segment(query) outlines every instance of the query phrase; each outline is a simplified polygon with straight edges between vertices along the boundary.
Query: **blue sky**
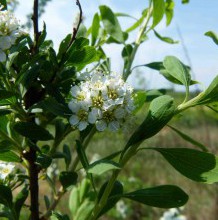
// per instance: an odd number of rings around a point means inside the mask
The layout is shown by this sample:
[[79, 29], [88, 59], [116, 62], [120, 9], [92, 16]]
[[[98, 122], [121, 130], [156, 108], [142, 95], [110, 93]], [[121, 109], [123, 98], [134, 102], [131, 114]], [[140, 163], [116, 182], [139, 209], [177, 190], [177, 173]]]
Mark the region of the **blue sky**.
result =
[[[185, 63], [192, 66], [193, 70], [193, 77], [207, 86], [218, 73], [218, 48], [209, 37], [204, 36], [205, 32], [212, 30], [218, 33], [218, 0], [190, 0], [190, 4], [182, 5], [180, 0], [175, 0], [176, 3], [174, 20], [170, 26], [166, 28], [164, 20], [156, 29], [162, 36], [167, 36], [180, 41], [180, 44], [173, 45], [164, 43], [159, 40], [151, 33], [147, 42], [142, 45], [136, 56], [134, 65], [144, 64], [156, 61], [162, 61], [166, 55], [175, 55]], [[72, 30], [72, 24], [75, 17], [78, 12], [78, 9], [72, 0], [53, 0], [48, 6], [45, 15], [41, 18], [47, 23], [48, 37], [54, 39], [56, 49], [62, 38]], [[148, 1], [144, 0], [88, 0], [80, 0], [82, 5], [85, 18], [85, 24], [88, 26], [91, 22], [93, 15], [98, 9], [98, 5], [105, 4], [111, 7], [114, 12], [123, 12], [128, 13], [136, 17], [140, 17], [141, 12], [147, 5]], [[134, 85], [138, 84], [138, 78], [145, 79], [145, 85], [143, 82], [141, 87], [154, 88], [169, 87], [169, 83], [161, 76], [156, 72], [149, 69], [141, 68], [130, 77], [130, 82]], [[115, 44], [104, 47], [112, 61], [113, 69], [118, 72], [122, 70], [122, 60], [120, 54], [122, 47]], [[21, 21], [25, 20], [25, 15], [31, 11], [32, 1], [20, 0], [20, 5], [16, 12]], [[119, 19], [124, 30], [131, 25], [132, 19]], [[185, 47], [188, 52], [188, 58], [181, 42], [181, 36], [182, 36]], [[131, 41], [136, 37], [135, 32], [131, 37]], [[178, 33], [179, 28], [181, 35]]]

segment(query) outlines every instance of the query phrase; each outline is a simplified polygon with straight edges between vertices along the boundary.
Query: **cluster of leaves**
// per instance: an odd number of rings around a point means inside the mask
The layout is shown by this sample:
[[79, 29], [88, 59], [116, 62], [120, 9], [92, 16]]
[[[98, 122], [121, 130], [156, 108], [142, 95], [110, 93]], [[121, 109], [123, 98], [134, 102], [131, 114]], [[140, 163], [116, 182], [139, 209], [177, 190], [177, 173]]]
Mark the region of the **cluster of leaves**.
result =
[[[131, 73], [134, 57], [139, 45], [144, 42], [151, 29], [159, 39], [169, 43], [175, 43], [172, 39], [163, 37], [154, 29], [166, 15], [167, 26], [172, 21], [174, 4], [173, 0], [153, 0], [147, 9], [142, 12], [142, 16], [129, 28], [125, 31], [122, 30], [118, 20], [119, 16], [129, 16], [121, 13], [116, 14], [107, 6], [99, 6], [99, 12], [94, 15], [92, 26], [87, 30], [83, 24], [77, 32], [76, 39], [70, 34], [61, 42], [58, 51], [54, 51], [52, 41], [46, 39], [46, 24], [37, 41], [33, 40], [28, 34], [18, 39], [17, 44], [10, 49], [6, 63], [0, 63], [0, 159], [4, 161], [20, 163], [23, 167], [29, 169], [30, 174], [22, 175], [22, 181], [18, 181], [12, 189], [18, 188], [20, 182], [26, 185], [23, 190], [13, 200], [11, 186], [0, 185], [0, 202], [5, 208], [1, 214], [9, 219], [19, 219], [20, 211], [27, 197], [31, 184], [31, 165], [37, 165], [37, 172], [43, 175], [44, 179], [48, 181], [58, 199], [68, 190], [72, 188], [69, 204], [72, 215], [75, 220], [97, 219], [113, 207], [121, 199], [127, 199], [151, 206], [163, 208], [179, 207], [187, 202], [188, 196], [183, 190], [176, 186], [170, 185], [163, 185], [126, 192], [122, 184], [116, 179], [128, 160], [139, 151], [153, 150], [159, 153], [179, 172], [188, 178], [198, 182], [213, 183], [218, 181], [217, 169], [217, 157], [211, 153], [205, 152], [206, 147], [177, 129], [170, 126], [174, 132], [200, 149], [174, 148], [139, 148], [142, 142], [155, 135], [175, 116], [188, 108], [200, 105], [205, 105], [213, 109], [218, 100], [217, 96], [218, 88], [218, 77], [216, 77], [208, 88], [190, 100], [189, 87], [196, 82], [191, 79], [190, 68], [173, 56], [168, 56], [162, 61], [142, 65], [157, 70], [170, 82], [185, 86], [186, 92], [183, 103], [177, 106], [173, 98], [158, 91], [139, 91], [135, 99], [136, 113], [146, 102], [150, 102], [150, 106], [144, 120], [132, 135], [123, 149], [93, 163], [90, 163], [86, 155], [86, 148], [95, 131], [92, 126], [81, 132], [75, 143], [75, 157], [71, 157], [72, 151], [71, 147], [63, 143], [66, 136], [76, 130], [69, 125], [68, 119], [71, 113], [67, 105], [71, 86], [80, 82], [76, 74], [92, 64], [110, 72], [110, 61], [104, 52], [103, 45], [114, 43], [123, 45], [122, 57], [124, 62], [123, 76], [126, 80]], [[56, 159], [64, 159], [66, 169], [59, 174], [58, 180], [63, 187], [56, 193], [55, 180], [48, 176], [46, 171]], [[42, 216], [45, 218], [50, 216], [57, 203], [45, 195], [45, 203], [48, 211]], [[80, 161], [88, 177], [78, 184], [77, 164]], [[101, 176], [112, 172], [111, 178], [103, 184], [99, 185], [95, 183], [96, 176]], [[140, 34], [134, 43], [128, 43], [128, 34], [140, 27]], [[53, 211], [53, 219], [69, 220], [68, 216]], [[0, 1], [5, 5], [7, 1]], [[25, 166], [29, 162], [29, 167]]]

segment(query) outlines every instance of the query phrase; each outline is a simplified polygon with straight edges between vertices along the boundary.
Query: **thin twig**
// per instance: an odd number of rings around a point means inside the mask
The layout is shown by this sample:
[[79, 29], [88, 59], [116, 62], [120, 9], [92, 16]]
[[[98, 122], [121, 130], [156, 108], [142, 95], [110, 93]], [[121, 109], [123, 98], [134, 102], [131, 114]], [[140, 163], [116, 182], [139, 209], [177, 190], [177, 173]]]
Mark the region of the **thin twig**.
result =
[[76, 29], [74, 26], [73, 28], [73, 32], [72, 37], [69, 43], [68, 48], [70, 47], [75, 40], [76, 38], [77, 33], [79, 29], [80, 25], [82, 22], [82, 16], [83, 14], [81, 5], [79, 0], [76, 0], [76, 4], [78, 7], [80, 12], [79, 13], [79, 19]]
[[39, 17], [38, 12], [39, 2], [38, 0], [34, 0], [33, 10], [33, 14], [32, 18], [34, 31], [34, 45], [32, 49], [33, 49], [33, 53], [35, 53], [37, 50], [39, 38], [40, 35], [39, 30], [38, 23]]

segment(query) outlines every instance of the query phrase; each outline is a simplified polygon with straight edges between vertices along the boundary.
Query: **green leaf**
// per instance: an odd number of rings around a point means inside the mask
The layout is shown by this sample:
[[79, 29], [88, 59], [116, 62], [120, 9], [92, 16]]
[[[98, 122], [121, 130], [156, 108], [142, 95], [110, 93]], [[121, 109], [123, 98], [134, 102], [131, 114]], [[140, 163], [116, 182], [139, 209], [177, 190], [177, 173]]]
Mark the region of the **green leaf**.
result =
[[9, 208], [12, 208], [12, 193], [10, 187], [0, 184], [0, 204], [2, 204]]
[[80, 141], [77, 140], [76, 143], [76, 149], [77, 153], [82, 165], [83, 165], [83, 168], [87, 170], [88, 166], [89, 168], [89, 163], [84, 149]]
[[71, 46], [68, 50], [67, 52], [68, 56], [72, 54], [74, 52], [83, 48], [87, 46], [89, 46], [89, 39], [88, 39], [84, 37], [79, 37], [78, 39], [77, 37]]
[[182, 0], [182, 4], [185, 4], [189, 3], [189, 0]]
[[21, 158], [16, 154], [12, 151], [1, 151], [0, 154], [0, 159], [1, 161], [10, 162], [21, 162]]
[[90, 46], [86, 46], [81, 49], [73, 51], [70, 56], [67, 62], [68, 65], [79, 66], [86, 65], [95, 61], [96, 61], [97, 57], [97, 52], [94, 47]]
[[17, 218], [18, 220], [20, 216], [20, 212], [28, 196], [28, 188], [29, 187], [25, 186], [24, 187], [17, 195], [14, 202], [14, 209], [16, 213]]
[[125, 31], [126, 32], [128, 33], [134, 30], [140, 26], [147, 15], [148, 9], [144, 9], [146, 10], [143, 10], [141, 18], [137, 20], [134, 24]]
[[100, 160], [98, 161], [97, 161], [89, 165], [89, 167], [87, 169], [88, 173], [96, 174], [97, 175], [101, 175], [106, 172], [111, 170], [120, 169], [121, 169], [120, 165], [117, 163], [112, 161], [106, 160]]
[[171, 22], [174, 14], [174, 8], [175, 4], [173, 0], [166, 0], [165, 7], [166, 22], [167, 27]]
[[144, 66], [148, 67], [155, 70], [160, 71], [162, 69], [164, 69], [163, 62], [153, 62], [151, 63], [145, 64]]
[[0, 10], [4, 11], [2, 10], [7, 10], [7, 1], [5, 0], [0, 0], [0, 5], [1, 5], [4, 7]]
[[76, 185], [78, 176], [76, 172], [72, 172], [64, 171], [60, 173], [59, 178], [60, 181], [64, 189], [66, 189], [73, 185]]
[[40, 47], [44, 42], [46, 38], [47, 33], [46, 30], [46, 25], [44, 21], [43, 24], [43, 29], [39, 37], [38, 43], [37, 47], [38, 45]]
[[175, 107], [173, 98], [167, 95], [166, 95], [158, 97], [151, 102], [147, 116], [143, 122], [133, 134], [129, 140], [126, 146], [126, 150], [131, 146], [136, 144], [140, 144], [142, 141], [151, 137], [158, 133], [171, 119], [174, 115]]
[[58, 60], [61, 60], [63, 55], [64, 55], [68, 48], [72, 35], [70, 34], [68, 34], [62, 41], [59, 47], [58, 53], [57, 56]]
[[[217, 102], [218, 100], [218, 75], [217, 75], [209, 86], [205, 91], [201, 93], [195, 98], [194, 99], [194, 103], [192, 104], [197, 105], [204, 105], [209, 104], [215, 102]], [[192, 101], [191, 99], [190, 101]]]
[[40, 107], [49, 112], [57, 116], [65, 116], [65, 117], [70, 114], [71, 114], [71, 112], [67, 106], [68, 105], [65, 105], [59, 102], [54, 98], [53, 97], [49, 97], [38, 104], [37, 107]]
[[[115, 181], [115, 182], [111, 191], [110, 196], [109, 194], [107, 202], [106, 204], [101, 211], [98, 217], [99, 217], [110, 210], [112, 208], [113, 208], [122, 196], [123, 194], [123, 186], [119, 181]], [[108, 182], [107, 182], [103, 184], [99, 192], [98, 196], [98, 200], [99, 202], [107, 186]]]
[[149, 102], [153, 100], [158, 97], [162, 96], [162, 95], [166, 94], [166, 90], [164, 89], [161, 89], [157, 90], [150, 90], [146, 91], [146, 102]]
[[11, 92], [6, 90], [0, 89], [0, 101], [2, 99], [6, 99], [10, 98], [15, 95], [15, 94]]
[[186, 88], [187, 90], [190, 84], [191, 78], [188, 68], [187, 70], [187, 68], [180, 60], [173, 56], [166, 56], [163, 62], [164, 67], [165, 67], [167, 72], [173, 77], [181, 83], [186, 86]]
[[104, 27], [108, 34], [121, 43], [124, 43], [124, 40], [122, 31], [119, 23], [115, 15], [110, 8], [104, 5], [99, 7], [101, 15], [101, 19], [103, 23]]
[[97, 12], [94, 16], [92, 24], [91, 35], [92, 33], [91, 38], [91, 45], [94, 46], [98, 37], [100, 26], [100, 19], [98, 14]]
[[218, 36], [215, 32], [211, 31], [209, 31], [205, 33], [205, 36], [207, 36], [211, 38], [217, 46], [218, 44]]
[[218, 159], [215, 155], [208, 153], [192, 149], [184, 148], [152, 148], [152, 149], [157, 151], [163, 155], [164, 157], [175, 169], [188, 178], [198, 182], [202, 182], [210, 184], [211, 183], [218, 182]]
[[188, 196], [183, 190], [176, 186], [172, 185], [161, 185], [163, 186], [151, 187], [153, 188], [142, 189], [132, 192], [123, 195], [124, 198], [127, 198], [140, 203], [151, 206], [161, 208], [170, 208], [183, 206], [188, 200]]
[[94, 202], [93, 202], [89, 200], [85, 200], [79, 207], [77, 211], [76, 216], [75, 215], [74, 220], [86, 220], [90, 219], [90, 216], [92, 212], [95, 205]]
[[137, 113], [141, 108], [144, 104], [146, 100], [147, 95], [146, 91], [139, 91], [135, 93], [134, 96], [134, 107], [135, 105], [134, 113]]
[[178, 41], [174, 41], [172, 38], [166, 37], [161, 36], [160, 34], [153, 29], [155, 36], [162, 41], [163, 41], [170, 44], [176, 44], [180, 42]]
[[79, 192], [79, 198], [81, 202], [83, 202], [87, 196], [90, 191], [91, 187], [91, 185], [90, 180], [89, 180], [86, 178], [84, 178], [81, 183], [80, 185]]
[[40, 164], [40, 167], [44, 169], [48, 168], [51, 164], [52, 162], [52, 158], [49, 156], [45, 154], [39, 154], [37, 157], [36, 162], [39, 166]]
[[65, 157], [64, 156], [66, 167], [66, 169], [68, 169], [71, 162], [71, 157], [72, 159], [71, 154], [71, 152], [69, 146], [65, 144], [63, 146], [63, 153]]
[[75, 216], [77, 211], [78, 211], [78, 209], [80, 205], [80, 193], [78, 188], [76, 187], [74, 187], [71, 192], [69, 198], [69, 208], [72, 215], [73, 216]]
[[40, 126], [35, 124], [36, 123], [30, 122], [19, 122], [14, 125], [14, 130], [23, 136], [29, 138], [33, 140], [40, 140], [45, 141], [54, 139], [53, 138], [53, 137], [47, 130]]
[[165, 4], [164, 0], [155, 0], [151, 1], [153, 2], [153, 11], [152, 15], [153, 17], [153, 21], [152, 25], [150, 29], [152, 29], [159, 24], [163, 17], [165, 12]]
[[195, 140], [186, 134], [177, 129], [173, 127], [168, 125], [168, 127], [172, 129], [174, 131], [181, 137], [185, 140], [197, 147], [201, 148], [200, 149], [204, 151], [208, 151], [206, 146], [199, 142]]

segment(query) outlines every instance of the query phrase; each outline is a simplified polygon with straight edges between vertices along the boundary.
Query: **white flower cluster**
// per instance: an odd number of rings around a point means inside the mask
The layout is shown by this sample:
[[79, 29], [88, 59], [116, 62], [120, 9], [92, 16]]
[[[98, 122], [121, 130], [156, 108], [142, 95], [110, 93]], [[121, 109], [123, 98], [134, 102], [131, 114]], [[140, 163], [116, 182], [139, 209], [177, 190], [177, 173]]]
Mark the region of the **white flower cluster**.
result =
[[0, 162], [0, 180], [5, 180], [5, 179], [13, 170], [15, 166], [13, 164], [4, 162]]
[[[15, 42], [18, 37], [19, 37], [20, 33], [19, 27], [19, 22], [10, 11], [5, 10], [0, 12], [0, 62], [4, 62], [6, 59], [6, 55], [5, 51], [9, 49]], [[1, 10], [2, 7], [0, 7], [0, 11]]]
[[168, 210], [169, 211], [164, 212], [163, 216], [159, 219], [161, 220], [187, 220], [187, 219], [183, 214], [182, 216], [177, 208], [172, 208]]
[[126, 83], [123, 80], [118, 74], [114, 73], [105, 73], [100, 70], [96, 70], [88, 76], [87, 76], [85, 81], [83, 81], [78, 85], [73, 86], [71, 90], [72, 98], [68, 105], [71, 110], [73, 114], [70, 118], [71, 125], [76, 126], [81, 131], [85, 129], [89, 124], [95, 124], [98, 131], [104, 131], [107, 127], [112, 131], [117, 131], [125, 122], [131, 115], [134, 108], [134, 103], [132, 95], [133, 89]]

